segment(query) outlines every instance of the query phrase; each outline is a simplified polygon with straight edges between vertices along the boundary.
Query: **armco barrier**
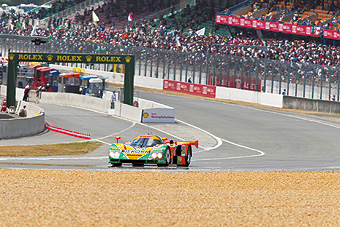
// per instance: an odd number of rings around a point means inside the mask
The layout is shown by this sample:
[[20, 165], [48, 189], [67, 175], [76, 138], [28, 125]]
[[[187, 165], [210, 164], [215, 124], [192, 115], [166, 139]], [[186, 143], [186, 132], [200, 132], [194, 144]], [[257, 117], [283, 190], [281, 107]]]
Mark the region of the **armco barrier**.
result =
[[334, 113], [339, 114], [340, 112], [340, 102], [321, 100], [317, 100], [304, 98], [288, 96], [284, 96], [283, 99], [283, 108], [292, 109], [297, 109], [301, 110], [312, 111], [330, 113]]

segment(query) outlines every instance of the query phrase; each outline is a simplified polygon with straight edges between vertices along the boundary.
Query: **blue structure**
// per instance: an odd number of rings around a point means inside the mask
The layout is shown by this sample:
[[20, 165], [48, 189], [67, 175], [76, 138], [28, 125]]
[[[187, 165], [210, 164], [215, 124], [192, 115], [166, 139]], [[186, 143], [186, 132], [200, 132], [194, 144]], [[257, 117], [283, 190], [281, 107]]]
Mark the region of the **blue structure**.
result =
[[95, 75], [84, 75], [86, 76], [82, 76], [79, 78], [83, 81], [86, 81], [87, 82], [85, 86], [83, 82], [82, 81], [83, 88], [81, 94], [83, 94], [84, 95], [89, 93], [89, 89], [90, 85], [89, 82], [90, 84], [90, 79], [92, 79], [99, 78]]
[[53, 70], [49, 72], [49, 76], [51, 77], [50, 79], [51, 83], [51, 87], [53, 92], [57, 92], [58, 90], [58, 85], [60, 72], [56, 70]]

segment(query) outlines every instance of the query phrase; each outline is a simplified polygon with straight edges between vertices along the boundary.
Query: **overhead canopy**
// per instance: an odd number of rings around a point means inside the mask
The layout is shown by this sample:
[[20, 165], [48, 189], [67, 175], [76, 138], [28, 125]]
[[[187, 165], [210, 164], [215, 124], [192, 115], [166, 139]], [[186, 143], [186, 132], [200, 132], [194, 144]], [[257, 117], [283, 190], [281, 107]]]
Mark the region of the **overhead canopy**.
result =
[[67, 73], [65, 74], [60, 74], [61, 77], [74, 77], [72, 76], [76, 77], [80, 77], [80, 74], [78, 73]]
[[43, 67], [40, 65], [32, 65], [28, 67], [30, 68], [28, 69], [34, 69], [39, 67]]
[[56, 70], [53, 70], [48, 73], [54, 75], [59, 75], [60, 73], [60, 72]]
[[47, 67], [41, 67], [36, 70], [38, 70], [42, 72], [46, 72], [54, 70], [53, 68]]
[[89, 82], [92, 83], [101, 83], [104, 81], [102, 79], [96, 78], [92, 78], [94, 79], [90, 79]]
[[98, 78], [96, 75], [84, 75], [86, 76], [81, 76], [80, 79], [84, 80], [88, 80]]

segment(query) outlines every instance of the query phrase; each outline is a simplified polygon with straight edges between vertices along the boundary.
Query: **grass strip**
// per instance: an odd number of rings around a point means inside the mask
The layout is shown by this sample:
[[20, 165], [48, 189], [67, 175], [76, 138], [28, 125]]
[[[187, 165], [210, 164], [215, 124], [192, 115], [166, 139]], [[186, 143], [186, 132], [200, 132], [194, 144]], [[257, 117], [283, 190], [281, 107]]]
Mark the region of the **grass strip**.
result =
[[93, 151], [103, 145], [99, 142], [77, 142], [75, 143], [52, 144], [42, 145], [35, 145], [13, 146], [0, 146], [0, 156], [20, 157], [23, 156], [27, 157], [48, 156], [74, 155], [80, 155], [88, 153]]

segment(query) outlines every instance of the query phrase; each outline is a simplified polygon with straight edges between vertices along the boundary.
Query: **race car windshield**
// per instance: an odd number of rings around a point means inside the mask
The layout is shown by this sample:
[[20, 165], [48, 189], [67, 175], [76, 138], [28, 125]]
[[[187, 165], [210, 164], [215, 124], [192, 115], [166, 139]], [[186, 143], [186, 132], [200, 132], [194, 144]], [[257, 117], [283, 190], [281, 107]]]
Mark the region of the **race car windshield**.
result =
[[139, 139], [134, 139], [131, 143], [130, 145], [134, 147], [151, 147], [157, 145], [155, 144], [159, 144], [162, 143], [158, 140], [150, 138], [137, 138]]

